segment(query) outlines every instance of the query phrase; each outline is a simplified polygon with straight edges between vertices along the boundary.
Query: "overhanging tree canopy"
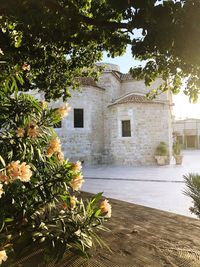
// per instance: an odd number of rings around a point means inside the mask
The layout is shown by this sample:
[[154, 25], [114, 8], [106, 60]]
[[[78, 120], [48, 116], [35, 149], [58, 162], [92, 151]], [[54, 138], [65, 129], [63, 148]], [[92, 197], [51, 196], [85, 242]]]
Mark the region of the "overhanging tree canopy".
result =
[[[50, 127], [62, 119], [63, 115], [68, 112], [68, 106], [49, 110], [44, 102], [39, 103], [27, 94], [18, 94], [18, 90], [25, 91], [32, 89], [38, 89], [45, 92], [45, 96], [47, 100], [63, 97], [64, 101], [69, 95], [69, 87], [77, 88], [78, 82], [77, 76], [92, 76], [97, 79], [98, 70], [94, 63], [101, 59], [102, 53], [105, 49], [111, 56], [121, 55], [128, 44], [132, 46], [133, 55], [142, 60], [147, 60], [146, 66], [142, 69], [132, 69], [131, 72], [138, 78], [144, 77], [147, 85], [151, 83], [156, 77], [160, 76], [167, 82], [159, 90], [165, 90], [171, 86], [173, 91], [177, 92], [181, 85], [181, 79], [185, 78], [188, 87], [186, 91], [195, 100], [198, 94], [199, 72], [200, 61], [198, 56], [200, 48], [198, 36], [199, 30], [198, 26], [200, 6], [196, 0], [186, 1], [120, 0], [9, 0], [0, 2], [0, 23], [1, 27], [0, 36], [0, 141], [1, 146], [0, 165], [0, 264], [4, 261], [7, 266], [11, 266], [11, 262], [15, 260], [15, 256], [34, 245], [43, 243], [45, 250], [45, 258], [60, 259], [66, 250], [76, 251], [85, 256], [94, 239], [101, 243], [99, 238], [94, 231], [96, 227], [103, 229], [101, 223], [111, 215], [111, 207], [107, 200], [99, 203], [101, 193], [87, 202], [76, 198], [75, 191], [79, 189], [83, 182], [80, 162], [71, 163], [64, 159], [59, 139]], [[134, 33], [134, 29], [142, 29], [142, 37], [138, 39]]]
[[[69, 95], [69, 86], [76, 87], [78, 82], [74, 77], [91, 75], [96, 78], [94, 63], [100, 60], [104, 49], [112, 57], [123, 54], [128, 43], [132, 46], [133, 56], [138, 59], [148, 61], [144, 67], [131, 70], [132, 74], [139, 78], [144, 77], [147, 85], [159, 76], [168, 81], [158, 90], [166, 90], [170, 88], [175, 94], [179, 91], [183, 81], [186, 85], [185, 93], [193, 100], [197, 99], [200, 88], [200, 81], [199, 77], [200, 71], [200, 2], [195, 0], [166, 1], [146, 0], [39, 0], [8, 0], [0, 3], [1, 27], [0, 37], [1, 57], [1, 81], [5, 81], [5, 77], [10, 73], [17, 75], [21, 90], [38, 88], [44, 92], [47, 99], [63, 97], [65, 100]], [[142, 33], [140, 39], [133, 32], [137, 29], [141, 29]], [[25, 67], [27, 63], [31, 67], [29, 72]], [[25, 82], [20, 84], [20, 74]]]

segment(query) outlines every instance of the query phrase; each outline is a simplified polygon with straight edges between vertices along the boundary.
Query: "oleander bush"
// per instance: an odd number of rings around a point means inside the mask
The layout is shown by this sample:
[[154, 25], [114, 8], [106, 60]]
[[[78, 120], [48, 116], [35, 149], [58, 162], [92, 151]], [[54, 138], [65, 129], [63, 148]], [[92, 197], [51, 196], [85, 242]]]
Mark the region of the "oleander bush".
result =
[[[72, 11], [74, 4], [69, 2], [69, 6], [62, 1], [56, 1], [57, 4], [68, 10], [66, 15], [62, 16], [43, 2], [37, 1], [14, 1], [4, 2], [1, 10], [0, 23], [0, 142], [0, 265], [11, 266], [15, 259], [31, 251], [32, 247], [42, 246], [44, 249], [44, 260], [59, 260], [63, 255], [65, 251], [69, 250], [84, 256], [88, 256], [88, 250], [96, 240], [99, 245], [103, 243], [96, 233], [97, 229], [105, 229], [102, 225], [103, 221], [111, 216], [111, 207], [107, 200], [101, 201], [101, 193], [89, 199], [81, 199], [79, 191], [84, 180], [82, 175], [80, 162], [72, 163], [65, 159], [60, 141], [52, 128], [70, 111], [68, 105], [55, 109], [49, 108], [46, 102], [39, 102], [27, 93], [37, 90], [47, 102], [60, 99], [66, 102], [74, 89], [78, 88], [80, 82], [78, 77], [92, 77], [97, 80], [99, 69], [93, 64], [101, 60], [103, 47], [112, 50], [112, 55], [123, 51], [118, 44], [114, 50], [110, 42], [105, 42], [104, 33], [102, 33], [103, 39], [95, 40], [100, 35], [95, 33], [92, 39], [87, 25], [82, 28], [83, 24], [75, 21], [80, 18], [80, 12], [84, 13], [88, 7], [86, 3], [79, 2], [80, 8], [76, 14]], [[71, 21], [71, 14], [76, 19]]]
[[60, 141], [53, 129], [53, 125], [59, 122], [68, 113], [70, 108], [67, 104], [62, 107], [54, 109], [48, 107], [47, 103], [43, 101], [39, 102], [30, 95], [17, 92], [11, 95], [2, 93], [0, 95], [0, 154], [0, 264], [8, 266], [19, 256], [36, 246], [42, 246], [45, 248], [44, 259], [46, 261], [52, 259], [60, 260], [67, 249], [83, 256], [88, 256], [88, 250], [96, 240], [99, 244], [103, 243], [95, 232], [96, 229], [106, 229], [101, 225], [105, 219], [111, 216], [111, 208], [107, 200], [100, 202], [101, 197], [100, 193], [88, 200], [82, 200], [79, 195], [78, 191], [84, 181], [81, 171], [81, 162], [72, 163], [66, 160], [62, 150]]

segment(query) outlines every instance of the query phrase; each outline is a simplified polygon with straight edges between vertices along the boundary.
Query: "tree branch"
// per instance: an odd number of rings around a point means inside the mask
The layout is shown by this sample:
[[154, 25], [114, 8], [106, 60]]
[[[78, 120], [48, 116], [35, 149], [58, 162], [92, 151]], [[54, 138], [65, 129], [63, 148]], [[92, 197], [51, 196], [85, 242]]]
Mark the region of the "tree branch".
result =
[[[104, 20], [100, 19], [96, 19], [88, 17], [80, 13], [79, 9], [73, 3], [69, 1], [68, 4], [69, 5], [71, 9], [73, 9], [75, 14], [80, 18], [80, 21], [89, 25], [97, 26], [98, 27], [100, 25], [107, 28], [114, 29], [127, 29], [131, 33], [134, 28], [133, 22], [120, 22]], [[51, 10], [55, 12], [56, 11], [63, 15], [70, 15], [66, 12], [65, 8], [60, 5], [57, 0], [43, 0], [43, 3]]]

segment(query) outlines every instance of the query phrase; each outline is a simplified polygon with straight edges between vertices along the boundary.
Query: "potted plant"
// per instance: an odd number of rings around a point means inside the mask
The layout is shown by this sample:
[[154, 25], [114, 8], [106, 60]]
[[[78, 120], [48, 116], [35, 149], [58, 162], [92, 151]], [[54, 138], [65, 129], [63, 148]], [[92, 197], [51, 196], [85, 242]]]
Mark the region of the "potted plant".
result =
[[183, 155], [181, 153], [181, 146], [177, 140], [173, 145], [173, 155], [175, 159], [177, 165], [181, 165], [182, 163]]
[[157, 147], [155, 153], [155, 158], [157, 162], [158, 165], [166, 165], [166, 163], [168, 156], [168, 151], [167, 146], [165, 142], [160, 142], [160, 143]]

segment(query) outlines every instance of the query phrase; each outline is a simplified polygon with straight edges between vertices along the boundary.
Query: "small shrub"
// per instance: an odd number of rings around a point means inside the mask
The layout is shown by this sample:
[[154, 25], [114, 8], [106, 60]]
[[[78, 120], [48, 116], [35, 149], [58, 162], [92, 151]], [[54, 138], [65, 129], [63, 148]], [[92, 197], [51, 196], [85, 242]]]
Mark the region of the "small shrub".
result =
[[168, 151], [167, 146], [165, 142], [159, 142], [161, 143], [157, 146], [156, 150], [155, 155], [160, 156], [167, 156], [168, 155]]
[[176, 156], [181, 155], [181, 144], [180, 146], [179, 142], [175, 142], [173, 145], [173, 155]]

